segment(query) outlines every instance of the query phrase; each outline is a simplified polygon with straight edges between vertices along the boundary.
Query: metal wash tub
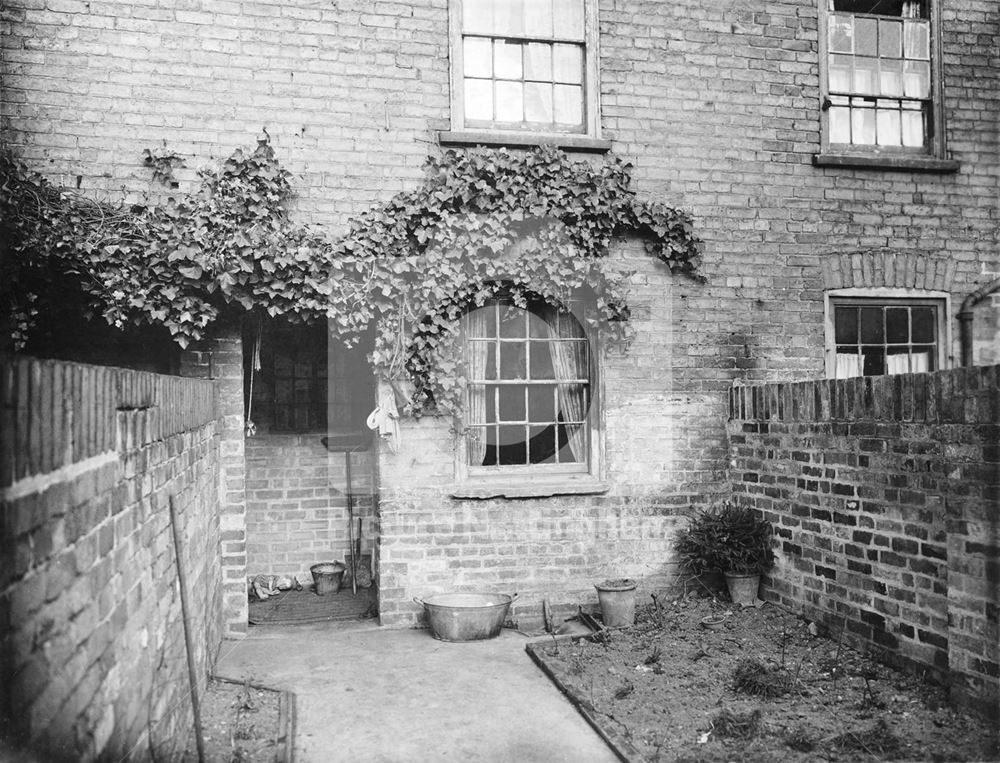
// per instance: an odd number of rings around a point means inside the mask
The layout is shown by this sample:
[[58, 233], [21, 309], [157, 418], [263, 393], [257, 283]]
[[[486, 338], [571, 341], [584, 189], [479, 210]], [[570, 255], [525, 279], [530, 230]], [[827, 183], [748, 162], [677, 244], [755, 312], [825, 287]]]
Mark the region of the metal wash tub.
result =
[[499, 634], [510, 607], [517, 595], [470, 593], [444, 593], [430, 596], [423, 600], [414, 597], [413, 601], [423, 606], [426, 612], [432, 635], [439, 640], [451, 642], [463, 642], [493, 638]]

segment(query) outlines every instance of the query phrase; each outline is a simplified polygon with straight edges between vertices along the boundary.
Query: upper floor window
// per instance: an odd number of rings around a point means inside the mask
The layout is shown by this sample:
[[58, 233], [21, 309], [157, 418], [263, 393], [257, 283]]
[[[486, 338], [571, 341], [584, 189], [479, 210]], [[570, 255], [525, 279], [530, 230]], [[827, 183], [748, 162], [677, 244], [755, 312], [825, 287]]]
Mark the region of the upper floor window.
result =
[[943, 300], [926, 298], [898, 298], [851, 296], [830, 297], [829, 347], [831, 351], [828, 375], [833, 378], [910, 373], [921, 373], [939, 370], [944, 367], [944, 324], [945, 306]]
[[453, 104], [453, 130], [480, 130], [597, 136], [596, 94], [597, 78], [596, 11], [592, 0], [451, 0]]
[[823, 100], [824, 128], [824, 152], [877, 155], [926, 155], [941, 158], [944, 153], [937, 43], [934, 12], [936, 0], [822, 0], [828, 4], [825, 16], [825, 70]]
[[500, 298], [470, 312], [466, 318], [466, 356], [468, 381], [466, 461], [469, 475], [492, 473], [570, 474], [591, 471], [591, 419], [592, 391], [590, 344], [585, 329], [573, 315], [541, 302], [530, 303], [526, 309]]

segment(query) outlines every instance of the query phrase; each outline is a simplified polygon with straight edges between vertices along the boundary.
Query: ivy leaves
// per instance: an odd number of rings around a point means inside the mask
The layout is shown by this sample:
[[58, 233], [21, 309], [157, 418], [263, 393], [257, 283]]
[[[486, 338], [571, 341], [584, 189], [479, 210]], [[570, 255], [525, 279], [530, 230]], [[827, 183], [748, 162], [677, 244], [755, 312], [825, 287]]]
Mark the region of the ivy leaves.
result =
[[[195, 195], [158, 206], [100, 204], [54, 187], [16, 166], [7, 154], [0, 157], [0, 209], [10, 252], [0, 260], [0, 298], [16, 339], [23, 341], [52, 268], [79, 275], [95, 309], [114, 325], [152, 323], [164, 325], [182, 346], [203, 337], [213, 321], [232, 311], [260, 309], [270, 315], [311, 322], [327, 320], [332, 334], [350, 344], [373, 327], [374, 345], [369, 357], [375, 373], [391, 379], [408, 373], [417, 384], [411, 413], [433, 405], [440, 411], [460, 408], [462, 384], [458, 347], [461, 314], [501, 292], [523, 302], [528, 294], [559, 303], [586, 290], [593, 308], [585, 318], [612, 339], [628, 339], [625, 278], [602, 265], [614, 237], [631, 231], [646, 237], [646, 250], [675, 272], [698, 278], [699, 243], [688, 215], [661, 204], [637, 199], [631, 187], [631, 166], [614, 157], [594, 166], [548, 146], [525, 152], [494, 150], [445, 151], [427, 160], [425, 182], [358, 216], [345, 236], [334, 240], [291, 221], [286, 205], [292, 191], [290, 173], [280, 165], [265, 131], [252, 151], [238, 150], [220, 164], [199, 171], [201, 186]], [[146, 152], [145, 161], [164, 179], [175, 164], [173, 154]]]

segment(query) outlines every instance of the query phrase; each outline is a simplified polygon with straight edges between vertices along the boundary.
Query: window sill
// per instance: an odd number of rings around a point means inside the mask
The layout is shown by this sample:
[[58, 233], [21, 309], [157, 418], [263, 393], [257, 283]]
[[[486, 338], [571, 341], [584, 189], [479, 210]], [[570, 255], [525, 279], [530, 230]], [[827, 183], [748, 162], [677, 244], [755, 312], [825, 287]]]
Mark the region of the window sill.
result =
[[957, 172], [961, 165], [958, 161], [924, 156], [878, 155], [848, 154], [840, 153], [820, 153], [813, 156], [813, 166], [828, 167], [851, 167], [865, 169], [876, 169], [944, 173]]
[[461, 499], [518, 498], [541, 498], [562, 495], [589, 495], [606, 493], [610, 488], [609, 484], [596, 480], [592, 475], [581, 475], [575, 476], [563, 475], [556, 477], [529, 479], [508, 477], [504, 478], [493, 477], [480, 479], [474, 478], [462, 483], [454, 485], [449, 491], [450, 497]]
[[554, 134], [548, 133], [512, 133], [481, 131], [438, 131], [439, 144], [447, 146], [531, 147], [547, 144], [555, 144], [562, 150], [601, 153], [611, 151], [612, 144], [610, 140], [597, 139], [581, 135]]

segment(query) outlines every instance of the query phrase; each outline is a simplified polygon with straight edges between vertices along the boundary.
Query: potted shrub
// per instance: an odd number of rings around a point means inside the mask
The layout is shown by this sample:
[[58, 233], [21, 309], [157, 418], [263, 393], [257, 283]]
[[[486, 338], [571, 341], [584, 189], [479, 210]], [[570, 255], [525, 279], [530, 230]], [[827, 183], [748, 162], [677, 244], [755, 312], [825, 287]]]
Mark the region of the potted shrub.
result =
[[728, 502], [716, 507], [699, 511], [678, 537], [677, 548], [681, 564], [694, 575], [701, 575], [714, 570], [724, 573], [731, 599], [734, 603], [746, 605], [753, 604], [757, 597], [760, 575], [772, 566], [774, 558], [770, 545], [772, 530], [770, 523], [760, 517], [752, 508], [740, 506]]

